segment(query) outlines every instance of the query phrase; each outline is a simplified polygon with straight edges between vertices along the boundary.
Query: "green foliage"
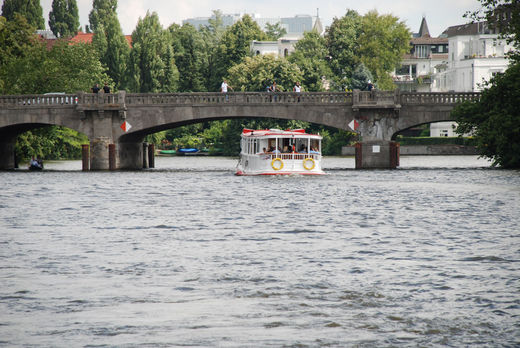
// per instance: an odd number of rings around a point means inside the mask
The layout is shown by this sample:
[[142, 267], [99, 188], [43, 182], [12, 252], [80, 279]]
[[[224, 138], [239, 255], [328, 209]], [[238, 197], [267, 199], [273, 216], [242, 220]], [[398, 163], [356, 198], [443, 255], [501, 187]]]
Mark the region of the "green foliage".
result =
[[296, 81], [302, 81], [302, 74], [297, 65], [291, 63], [287, 60], [283, 58], [276, 58], [270, 55], [259, 55], [252, 57], [246, 57], [243, 62], [232, 67], [229, 71], [229, 84], [237, 91], [265, 91], [267, 86], [271, 85], [275, 80], [281, 91], [291, 91]]
[[350, 82], [349, 89], [352, 90], [357, 89], [362, 90], [366, 90], [368, 85], [368, 80], [372, 81], [373, 79], [372, 75], [369, 69], [367, 69], [365, 65], [361, 62], [355, 69], [350, 80]]
[[401, 62], [403, 55], [410, 51], [409, 42], [411, 34], [406, 25], [393, 15], [379, 15], [375, 10], [369, 12], [362, 17], [362, 28], [359, 37], [359, 51], [357, 52], [365, 66], [370, 70], [379, 89], [383, 89], [390, 90], [395, 88], [389, 73]]
[[132, 34], [133, 49], [130, 54], [129, 77], [128, 86], [131, 92], [144, 93], [150, 93], [169, 92], [177, 90], [178, 86], [178, 71], [174, 63], [173, 56], [171, 49], [172, 42], [169, 32], [163, 29], [159, 21], [158, 15], [154, 11], [151, 15], [148, 11], [146, 15], [143, 19], [140, 18], [136, 28]]
[[327, 128], [323, 128], [319, 133], [323, 136], [322, 153], [324, 155], [341, 155], [341, 148], [350, 144], [357, 135], [352, 132]]
[[490, 158], [494, 164], [506, 168], [520, 168], [520, 62], [515, 62], [505, 73], [497, 75], [486, 84], [479, 102], [466, 102], [456, 107], [452, 113], [459, 125], [456, 131], [460, 134], [471, 133], [475, 137], [480, 156]]
[[281, 26], [279, 22], [274, 24], [268, 23], [266, 23], [266, 32], [267, 40], [270, 40], [275, 41], [287, 34], [287, 30]]
[[[5, 70], [4, 66], [9, 63], [14, 59], [24, 56], [35, 40], [34, 28], [28, 24], [27, 20], [23, 16], [16, 14], [13, 20], [7, 21], [5, 17], [0, 17], [0, 73]], [[1, 81], [0, 79], [0, 88], [3, 88]]]
[[216, 91], [220, 86], [223, 77], [227, 75], [228, 70], [234, 65], [240, 63], [244, 57], [251, 56], [250, 47], [251, 40], [266, 40], [266, 35], [249, 15], [245, 15], [242, 19], [238, 21], [226, 30], [223, 35], [216, 50], [217, 57], [214, 66], [214, 73], [207, 89]]
[[334, 81], [338, 89], [352, 85], [351, 79], [354, 72], [361, 62], [367, 67], [374, 78], [375, 82], [379, 89], [393, 89], [394, 85], [389, 74], [401, 60], [404, 53], [409, 52], [409, 43], [410, 33], [407, 27], [397, 17], [390, 15], [380, 15], [374, 10], [361, 17], [356, 11], [348, 10], [346, 15], [340, 18], [334, 18], [333, 23], [327, 28], [325, 37], [330, 56], [330, 65], [334, 75]]
[[0, 72], [0, 79], [5, 84], [0, 93], [5, 94], [39, 94], [51, 92], [63, 92], [72, 93], [82, 90], [87, 92], [96, 81], [109, 81], [98, 59], [97, 52], [91, 45], [85, 44], [70, 45], [66, 42], [57, 42], [49, 51], [43, 43], [36, 43], [26, 49], [25, 56], [11, 59]]
[[105, 26], [105, 23], [109, 22], [116, 13], [117, 7], [117, 0], [93, 0], [92, 9], [89, 15], [90, 28], [94, 33], [100, 25]]
[[74, 36], [77, 32], [80, 25], [79, 20], [78, 8], [77, 5], [76, 0], [53, 0], [52, 5], [52, 9], [49, 14], [49, 27], [56, 37], [67, 37]]
[[4, 0], [2, 8], [2, 16], [6, 18], [9, 22], [10, 21], [15, 19], [15, 14], [17, 13], [25, 17], [29, 24], [37, 29], [45, 29], [45, 25], [43, 15], [43, 11], [39, 0]]
[[317, 33], [313, 31], [305, 32], [303, 38], [296, 43], [295, 50], [288, 58], [289, 62], [296, 64], [300, 69], [302, 73], [302, 85], [305, 86], [305, 91], [323, 91], [322, 78], [330, 77], [332, 73], [327, 62], [328, 51], [326, 45], [325, 39]]
[[68, 159], [77, 159], [81, 158], [81, 145], [89, 142], [86, 136], [73, 130], [62, 127], [48, 126], [26, 132], [18, 136], [15, 149], [16, 155], [19, 161], [24, 161], [29, 159], [33, 156], [39, 156], [43, 159], [49, 160]]
[[427, 136], [413, 137], [408, 137], [398, 136], [396, 141], [400, 143], [400, 145], [454, 145], [475, 146], [476, 142], [474, 138], [470, 137], [469, 138], [460, 136], [458, 137], [431, 137]]
[[116, 89], [122, 88], [126, 79], [128, 58], [130, 53], [130, 47], [122, 31], [116, 12], [117, 4], [117, 0], [102, 1], [98, 0], [94, 0], [93, 4], [93, 8], [89, 16], [91, 27], [95, 34], [92, 41], [93, 46], [98, 50], [101, 63], [108, 68], [107, 72], [113, 82]]
[[330, 66], [334, 75], [334, 83], [342, 90], [350, 84], [350, 77], [355, 68], [359, 63], [360, 56], [358, 56], [359, 48], [359, 37], [361, 33], [362, 19], [360, 15], [355, 10], [348, 10], [346, 14], [340, 18], [334, 18], [331, 26], [326, 29], [325, 38], [330, 57]]
[[186, 24], [181, 27], [174, 25], [170, 26], [169, 31], [173, 40], [173, 50], [175, 53], [175, 63], [179, 72], [179, 92], [201, 92], [206, 91], [206, 86], [204, 76], [204, 72], [207, 67], [207, 53], [205, 50], [206, 46], [204, 42], [204, 38], [202, 33], [197, 31], [191, 24]]

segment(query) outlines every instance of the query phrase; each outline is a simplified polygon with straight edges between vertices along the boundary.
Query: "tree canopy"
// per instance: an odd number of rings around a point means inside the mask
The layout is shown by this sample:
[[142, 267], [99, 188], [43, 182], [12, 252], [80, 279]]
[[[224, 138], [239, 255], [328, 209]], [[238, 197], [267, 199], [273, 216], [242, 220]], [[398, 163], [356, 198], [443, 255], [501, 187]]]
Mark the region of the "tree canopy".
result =
[[496, 1], [480, 0], [483, 6], [481, 10], [473, 14], [475, 19], [481, 19], [483, 15], [491, 24], [499, 27], [504, 35], [509, 35], [509, 39], [517, 49], [511, 56], [511, 64], [505, 73], [495, 75], [490, 81], [485, 83], [480, 100], [476, 102], [466, 102], [455, 108], [452, 114], [458, 123], [457, 134], [471, 133], [476, 140], [478, 149], [481, 155], [492, 160], [494, 165], [506, 168], [520, 168], [520, 55], [518, 51], [520, 43], [520, 3], [514, 0]]
[[234, 66], [229, 70], [229, 84], [237, 91], [266, 91], [266, 87], [276, 81], [281, 91], [291, 91], [296, 81], [302, 81], [302, 74], [298, 66], [282, 58], [276, 58], [270, 55], [258, 55], [253, 57], [246, 57], [241, 63]]
[[78, 9], [76, 0], [53, 0], [52, 5], [52, 9], [49, 14], [49, 27], [56, 37], [64, 37], [73, 36], [77, 33], [79, 26], [80, 28]]
[[2, 16], [6, 18], [9, 22], [15, 18], [15, 14], [17, 13], [25, 17], [29, 24], [37, 29], [45, 29], [45, 25], [43, 15], [43, 10], [40, 4], [40, 0], [4, 0], [2, 8]]
[[151, 92], [152, 93], [177, 91], [178, 85], [178, 71], [174, 61], [174, 53], [172, 47], [171, 36], [169, 32], [163, 29], [159, 21], [159, 18], [156, 12], [151, 13], [147, 12], [146, 16], [138, 21], [136, 28], [132, 34], [133, 49], [130, 54], [129, 75], [129, 80], [128, 87], [132, 92], [143, 93]]
[[114, 82], [116, 88], [123, 88], [127, 78], [127, 69], [128, 59], [130, 52], [130, 47], [123, 33], [116, 13], [117, 5], [117, 0], [94, 0], [93, 4], [93, 8], [89, 16], [91, 27], [94, 31], [93, 44], [98, 51], [101, 63], [107, 67], [107, 73]]

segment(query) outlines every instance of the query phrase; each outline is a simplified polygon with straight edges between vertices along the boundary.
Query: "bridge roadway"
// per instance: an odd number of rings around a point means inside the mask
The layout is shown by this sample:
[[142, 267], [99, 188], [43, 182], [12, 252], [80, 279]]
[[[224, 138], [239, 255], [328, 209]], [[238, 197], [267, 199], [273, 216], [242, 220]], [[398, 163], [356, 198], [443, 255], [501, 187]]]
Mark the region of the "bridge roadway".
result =
[[[435, 122], [452, 120], [451, 111], [458, 102], [479, 99], [479, 93], [422, 93], [375, 91], [367, 92], [355, 90], [349, 93], [334, 92], [274, 93], [259, 92], [227, 93], [130, 94], [123, 91], [113, 94], [99, 94], [83, 93], [55, 95], [14, 95], [0, 96], [0, 169], [14, 169], [14, 146], [18, 135], [26, 131], [46, 125], [56, 125], [71, 128], [87, 135], [90, 142], [90, 169], [95, 170], [105, 170], [109, 168], [109, 144], [116, 144], [115, 169], [140, 169], [146, 161], [147, 151], [143, 151], [143, 139], [148, 134], [193, 123], [239, 117], [266, 117], [305, 121], [351, 131], [349, 124], [353, 119], [359, 123], [358, 130], [362, 141], [359, 147], [358, 168], [395, 168], [395, 152], [392, 148], [392, 141], [399, 132], [418, 125]], [[132, 128], [124, 132], [120, 126], [125, 120]]]

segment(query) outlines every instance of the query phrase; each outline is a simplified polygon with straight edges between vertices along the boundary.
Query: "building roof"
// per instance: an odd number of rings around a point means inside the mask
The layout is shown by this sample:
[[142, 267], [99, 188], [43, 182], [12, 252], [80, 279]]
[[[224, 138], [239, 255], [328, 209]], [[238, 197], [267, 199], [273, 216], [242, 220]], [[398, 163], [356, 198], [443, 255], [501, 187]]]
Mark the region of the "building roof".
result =
[[[91, 43], [94, 33], [88, 33], [78, 32], [76, 36], [72, 37], [70, 40], [71, 43]], [[127, 42], [130, 47], [132, 46], [132, 36], [130, 35], [125, 35], [125, 38]]]
[[448, 44], [448, 38], [441, 37], [437, 38], [425, 37], [420, 37], [416, 38], [412, 38], [411, 40], [411, 44], [414, 45], [418, 45], [437, 44]]
[[497, 34], [496, 30], [490, 28], [487, 22], [478, 22], [474, 23], [470, 23], [448, 27], [441, 35], [447, 37], [452, 37], [462, 35], [467, 35], [490, 34]]
[[421, 37], [430, 37], [430, 35], [425, 16], [424, 18], [423, 16], [419, 31], [418, 36]]

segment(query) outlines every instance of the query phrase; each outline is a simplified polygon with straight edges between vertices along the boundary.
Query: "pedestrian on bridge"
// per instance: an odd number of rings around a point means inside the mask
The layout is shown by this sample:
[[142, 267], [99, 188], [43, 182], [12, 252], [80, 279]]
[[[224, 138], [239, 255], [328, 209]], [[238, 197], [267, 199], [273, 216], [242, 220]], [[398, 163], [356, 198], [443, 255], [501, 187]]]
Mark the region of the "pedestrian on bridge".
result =
[[233, 88], [229, 85], [228, 85], [226, 80], [224, 79], [221, 85], [221, 89], [220, 90], [221, 92], [226, 94], [225, 100], [227, 101], [228, 99], [228, 94], [227, 96], [228, 88], [232, 91], [233, 91]]

